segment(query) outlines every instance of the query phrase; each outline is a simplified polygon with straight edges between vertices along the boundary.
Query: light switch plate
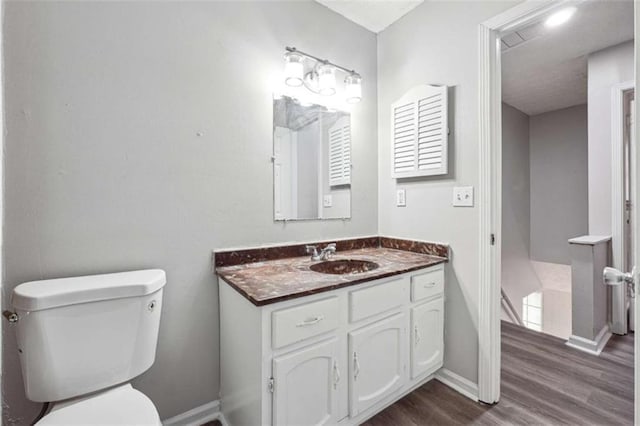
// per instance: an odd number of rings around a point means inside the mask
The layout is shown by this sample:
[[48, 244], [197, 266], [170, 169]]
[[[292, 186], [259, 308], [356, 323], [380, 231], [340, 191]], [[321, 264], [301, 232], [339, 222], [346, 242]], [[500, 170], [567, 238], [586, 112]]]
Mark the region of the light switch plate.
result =
[[474, 192], [472, 186], [467, 186], [463, 187], [453, 187], [453, 201], [452, 203], [454, 207], [473, 207], [474, 203]]
[[324, 195], [323, 200], [323, 207], [328, 208], [328, 207], [332, 207], [332, 195]]
[[396, 205], [399, 207], [406, 207], [406, 193], [405, 189], [398, 189], [396, 193]]

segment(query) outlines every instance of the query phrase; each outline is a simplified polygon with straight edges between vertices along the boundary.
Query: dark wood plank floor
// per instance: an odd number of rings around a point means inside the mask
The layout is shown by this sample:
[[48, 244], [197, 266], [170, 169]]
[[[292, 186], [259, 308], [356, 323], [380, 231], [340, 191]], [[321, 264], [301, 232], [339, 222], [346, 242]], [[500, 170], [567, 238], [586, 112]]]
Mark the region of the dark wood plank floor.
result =
[[433, 380], [405, 397], [366, 422], [366, 426], [408, 425], [512, 425], [516, 424], [555, 425], [561, 424], [580, 425], [633, 425], [633, 334], [612, 337], [599, 358], [567, 347], [564, 340], [502, 322], [502, 360], [501, 399], [499, 403], [492, 406], [476, 403], [437, 381]]

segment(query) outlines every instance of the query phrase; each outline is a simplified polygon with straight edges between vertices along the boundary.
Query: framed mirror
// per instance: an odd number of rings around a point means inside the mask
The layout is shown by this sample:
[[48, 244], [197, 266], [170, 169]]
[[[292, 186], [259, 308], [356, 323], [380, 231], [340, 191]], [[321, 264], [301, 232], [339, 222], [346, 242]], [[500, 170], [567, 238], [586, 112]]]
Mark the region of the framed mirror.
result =
[[284, 96], [275, 98], [273, 102], [274, 124], [273, 147], [274, 193], [274, 219], [278, 221], [299, 220], [342, 219], [351, 218], [351, 137], [350, 114], [346, 112], [330, 110], [323, 106], [314, 104], [304, 104], [293, 98]]

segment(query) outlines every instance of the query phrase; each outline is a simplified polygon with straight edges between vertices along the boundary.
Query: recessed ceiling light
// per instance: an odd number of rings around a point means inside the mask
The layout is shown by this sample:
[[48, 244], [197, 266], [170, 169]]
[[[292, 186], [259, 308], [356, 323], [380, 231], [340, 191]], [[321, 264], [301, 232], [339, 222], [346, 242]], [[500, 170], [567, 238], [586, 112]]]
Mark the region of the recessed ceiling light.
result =
[[559, 10], [561, 11], [556, 12], [549, 16], [545, 22], [546, 27], [555, 27], [565, 23], [571, 18], [576, 11], [576, 7], [570, 7]]

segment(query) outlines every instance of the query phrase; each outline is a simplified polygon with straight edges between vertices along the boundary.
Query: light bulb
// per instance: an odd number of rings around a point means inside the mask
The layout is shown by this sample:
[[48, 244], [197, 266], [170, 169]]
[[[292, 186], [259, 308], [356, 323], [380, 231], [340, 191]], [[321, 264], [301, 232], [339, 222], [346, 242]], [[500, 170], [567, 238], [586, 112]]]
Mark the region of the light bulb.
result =
[[318, 70], [318, 90], [321, 95], [326, 96], [330, 96], [336, 94], [336, 85], [335, 70], [332, 66], [328, 65], [322, 65]]
[[569, 7], [552, 14], [545, 22], [546, 27], [555, 27], [567, 22], [573, 15], [576, 11], [576, 7]]
[[302, 56], [294, 52], [288, 52], [285, 56], [285, 69], [284, 73], [285, 77], [285, 84], [292, 87], [297, 87], [302, 86], [303, 82], [303, 78], [304, 70], [302, 60]]
[[345, 82], [346, 102], [350, 104], [354, 104], [360, 102], [362, 95], [361, 76], [357, 74], [353, 73], [345, 77]]

